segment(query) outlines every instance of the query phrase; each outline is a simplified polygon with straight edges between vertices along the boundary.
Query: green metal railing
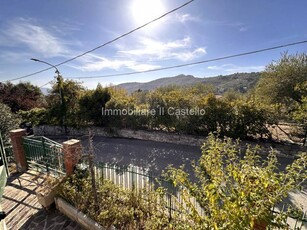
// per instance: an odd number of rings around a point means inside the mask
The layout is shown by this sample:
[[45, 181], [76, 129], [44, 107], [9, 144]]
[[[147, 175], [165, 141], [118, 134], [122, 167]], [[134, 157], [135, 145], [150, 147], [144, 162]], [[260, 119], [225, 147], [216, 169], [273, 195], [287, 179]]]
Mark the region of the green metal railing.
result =
[[[161, 176], [155, 174], [148, 170], [148, 169], [132, 165], [124, 166], [120, 166], [120, 165], [101, 162], [96, 162], [94, 168], [95, 176], [98, 182], [105, 180], [110, 180], [115, 184], [120, 186], [126, 189], [142, 189], [147, 187], [151, 188], [155, 188], [161, 187], [165, 189], [165, 196], [164, 196], [166, 208], [167, 208], [169, 217], [172, 218], [173, 214], [180, 212], [180, 208], [183, 204], [183, 198], [179, 188], [175, 186], [171, 181], [167, 180]], [[190, 202], [194, 205], [200, 214], [203, 215], [204, 211], [199, 204], [196, 199], [191, 198]]]
[[65, 170], [63, 152], [63, 146], [60, 144], [45, 137], [41, 136], [29, 136], [23, 138], [23, 144], [27, 162], [29, 166], [40, 170], [49, 172], [57, 174], [65, 174]]
[[[96, 162], [94, 168], [95, 176], [98, 182], [105, 179], [111, 181], [115, 184], [127, 189], [141, 189], [147, 186], [153, 188], [162, 187], [165, 189], [166, 193], [164, 198], [166, 202], [166, 206], [170, 219], [176, 213], [181, 213], [181, 208], [185, 206], [185, 202], [180, 191], [171, 181], [166, 180], [162, 177], [153, 173], [146, 169], [132, 165], [124, 166], [120, 166], [120, 165], [101, 162]], [[302, 229], [307, 223], [306, 212], [299, 215], [292, 215], [288, 216], [289, 223], [293, 229]], [[206, 215], [204, 210], [199, 204], [196, 199], [192, 197], [190, 200], [191, 203], [196, 209], [200, 215]], [[280, 212], [273, 210], [271, 211], [277, 215]], [[88, 162], [84, 161], [86, 167], [87, 163]]]

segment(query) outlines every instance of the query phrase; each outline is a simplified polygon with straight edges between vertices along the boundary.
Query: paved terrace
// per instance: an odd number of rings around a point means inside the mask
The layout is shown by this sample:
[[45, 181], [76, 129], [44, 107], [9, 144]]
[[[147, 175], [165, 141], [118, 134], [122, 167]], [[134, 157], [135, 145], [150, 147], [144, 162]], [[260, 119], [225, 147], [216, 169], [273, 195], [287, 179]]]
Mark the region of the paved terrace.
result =
[[82, 229], [77, 223], [72, 221], [67, 217], [63, 215], [53, 207], [48, 210], [43, 209], [41, 205], [38, 203], [35, 192], [44, 179], [35, 171], [28, 171], [24, 173], [13, 174], [9, 177], [7, 183], [1, 203], [3, 209], [7, 215], [5, 219], [8, 230], [14, 229], [51, 230], [55, 229], [59, 230], [63, 229], [72, 230]]

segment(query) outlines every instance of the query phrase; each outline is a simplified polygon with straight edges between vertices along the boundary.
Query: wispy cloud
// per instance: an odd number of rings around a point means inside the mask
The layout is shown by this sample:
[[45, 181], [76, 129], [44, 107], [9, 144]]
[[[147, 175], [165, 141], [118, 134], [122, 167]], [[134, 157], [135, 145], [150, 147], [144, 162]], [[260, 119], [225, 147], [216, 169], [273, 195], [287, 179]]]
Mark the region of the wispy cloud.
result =
[[18, 51], [14, 52], [15, 51], [2, 51], [0, 54], [0, 58], [1, 60], [5, 60], [9, 62], [13, 62], [12, 63], [22, 60], [26, 60], [29, 59], [30, 55], [30, 53], [26, 52], [22, 52]]
[[242, 26], [239, 30], [240, 32], [244, 32], [248, 30], [250, 28], [247, 26]]
[[241, 32], [244, 32], [250, 29], [250, 27], [245, 23], [237, 21], [232, 21], [234, 22], [229, 21], [217, 20], [213, 20], [207, 19], [209, 20], [202, 20], [202, 22], [203, 24], [216, 26], [227, 27], [232, 28]]
[[180, 40], [176, 40], [165, 42], [143, 37], [143, 38], [139, 39], [139, 42], [136, 48], [132, 49], [128, 49], [122, 48], [124, 49], [118, 51], [119, 54], [135, 58], [142, 57], [142, 59], [147, 58], [151, 60], [177, 59], [183, 61], [188, 61], [197, 58], [206, 54], [206, 49], [203, 47], [192, 48], [191, 41], [191, 37], [186, 37]]
[[188, 61], [202, 56], [206, 54], [206, 51], [204, 47], [192, 47], [191, 37], [184, 37], [183, 39], [171, 40], [164, 42], [145, 37], [141, 37], [136, 43], [135, 48], [128, 48], [127, 45], [121, 44], [114, 45], [116, 55], [113, 59], [105, 56], [100, 56], [96, 54], [89, 54], [80, 58], [78, 64], [70, 67], [83, 71], [99, 71], [107, 69], [118, 70], [123, 68], [135, 71], [145, 71], [155, 69], [161, 67], [160, 62], [166, 60], [173, 60]]
[[189, 14], [178, 14], [178, 12], [175, 16], [178, 21], [182, 23], [184, 23], [190, 21], [197, 21], [200, 19], [196, 18], [198, 17], [192, 16]]
[[6, 47], [15, 47], [21, 50], [25, 50], [31, 53], [35, 53], [45, 57], [66, 56], [69, 52], [69, 51], [64, 41], [45, 28], [35, 23], [28, 19], [21, 18], [11, 21], [7, 26], [7, 28], [3, 29], [0, 35], [1, 46]]
[[123, 59], [111, 59], [92, 54], [90, 54], [83, 57], [79, 60], [81, 62], [77, 65], [71, 66], [72, 67], [79, 70], [86, 72], [92, 72], [107, 69], [119, 70], [121, 68], [125, 68], [130, 69], [136, 71], [144, 71], [157, 68], [160, 67], [159, 65], [143, 64], [137, 62], [133, 60]]
[[218, 65], [213, 66], [209, 66], [208, 69], [211, 70], [216, 70], [234, 73], [235, 72], [254, 72], [263, 71], [265, 68], [265, 66], [239, 66], [232, 64], [223, 64], [225, 65], [216, 66]]

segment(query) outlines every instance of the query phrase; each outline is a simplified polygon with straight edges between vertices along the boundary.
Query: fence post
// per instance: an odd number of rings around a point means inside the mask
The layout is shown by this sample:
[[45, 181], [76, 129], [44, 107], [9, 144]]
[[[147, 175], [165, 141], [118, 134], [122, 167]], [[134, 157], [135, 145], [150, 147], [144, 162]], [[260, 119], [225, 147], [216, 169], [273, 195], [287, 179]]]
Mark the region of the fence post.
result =
[[82, 148], [80, 140], [73, 139], [63, 142], [64, 163], [65, 164], [66, 174], [68, 176], [72, 175], [74, 171], [75, 167], [78, 163], [81, 158], [82, 152]]
[[23, 172], [27, 171], [27, 163], [23, 145], [23, 137], [26, 136], [26, 130], [24, 129], [17, 129], [15, 130], [11, 130], [10, 132], [10, 136], [13, 152], [14, 157], [17, 167], [17, 171], [19, 172]]

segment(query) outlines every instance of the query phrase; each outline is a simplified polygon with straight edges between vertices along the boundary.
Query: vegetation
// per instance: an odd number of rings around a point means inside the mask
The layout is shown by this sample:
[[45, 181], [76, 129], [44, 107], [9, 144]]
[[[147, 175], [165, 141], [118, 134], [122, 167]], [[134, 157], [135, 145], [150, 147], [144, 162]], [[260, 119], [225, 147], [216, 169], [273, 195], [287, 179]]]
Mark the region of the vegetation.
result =
[[48, 110], [45, 108], [33, 108], [33, 109], [25, 111], [21, 110], [17, 113], [19, 114], [23, 121], [31, 122], [30, 123], [35, 126], [42, 125], [46, 123], [47, 123], [48, 117]]
[[[307, 153], [303, 153], [284, 171], [279, 171], [275, 153], [269, 153], [265, 162], [258, 157], [257, 148], [240, 148], [240, 144], [224, 137], [239, 138], [243, 139], [264, 137], [272, 138], [268, 126], [282, 122], [295, 122], [302, 126], [305, 131], [305, 145], [307, 134], [307, 55], [303, 53], [294, 55], [283, 54], [280, 60], [269, 63], [254, 89], [247, 92], [245, 83], [230, 91], [227, 77], [220, 76], [214, 80], [208, 80], [206, 84], [196, 81], [195, 84], [182, 86], [172, 85], [157, 88], [149, 91], [140, 89], [130, 94], [126, 90], [116, 87], [103, 87], [98, 84], [95, 90], [87, 90], [77, 81], [59, 79], [55, 82], [49, 95], [43, 96], [38, 88], [28, 83], [6, 84], [1, 88], [0, 105], [0, 130], [6, 139], [8, 131], [21, 123], [19, 115], [26, 121], [30, 121], [35, 125], [46, 124], [76, 127], [94, 125], [113, 128], [147, 129], [210, 136], [202, 148], [202, 157], [194, 166], [196, 180], [191, 181], [190, 177], [182, 168], [178, 169], [171, 168], [165, 174], [181, 191], [184, 203], [178, 203], [179, 211], [169, 219], [163, 198], [166, 192], [162, 189], [154, 190], [146, 189], [139, 191], [125, 190], [107, 181], [99, 181], [96, 186], [97, 193], [93, 192], [90, 174], [84, 177], [78, 174], [64, 181], [60, 186], [59, 195], [106, 227], [113, 225], [120, 229], [250, 229], [261, 223], [271, 227], [285, 227], [287, 213], [274, 214], [270, 211], [288, 195], [289, 191], [299, 188], [307, 176]], [[108, 109], [118, 110], [123, 109], [129, 110], [128, 114], [101, 114]], [[191, 201], [192, 196], [196, 199], [206, 215], [201, 215]], [[217, 79], [228, 87], [216, 86], [213, 82]], [[256, 81], [247, 81], [251, 88]], [[239, 75], [234, 74], [230, 78], [237, 79]], [[191, 115], [186, 111], [199, 111]], [[187, 77], [182, 75], [178, 82]], [[93, 202], [94, 195], [99, 202]], [[258, 74], [254, 74], [254, 78], [258, 78]], [[216, 95], [222, 91], [223, 95]], [[210, 133], [217, 133], [216, 137]]]
[[147, 91], [151, 91], [158, 88], [167, 86], [188, 87], [192, 86], [196, 84], [203, 85], [212, 85], [216, 90], [217, 94], [223, 94], [229, 90], [233, 90], [237, 91], [241, 93], [245, 93], [254, 87], [260, 77], [260, 73], [251, 72], [253, 73], [236, 73], [228, 75], [221, 75], [216, 77], [198, 78], [191, 75], [183, 75], [183, 74], [173, 77], [162, 78], [145, 83], [136, 83], [138, 82], [130, 83], [124, 83], [119, 85], [119, 87], [124, 89], [131, 93], [132, 93], [138, 90]]
[[104, 121], [102, 118], [102, 108], [104, 108], [106, 103], [110, 100], [110, 94], [107, 89], [105, 89], [99, 84], [98, 84], [95, 90], [88, 90], [84, 92], [81, 96], [79, 100], [79, 115], [84, 123], [92, 124], [97, 125], [99, 126], [104, 125]]
[[[257, 135], [264, 136], [270, 136], [269, 132], [266, 125], [273, 122], [270, 115], [270, 111], [258, 103], [240, 96], [234, 99], [229, 99], [229, 97], [219, 98], [212, 94], [213, 90], [212, 86], [202, 85], [196, 85], [188, 88], [174, 87], [168, 87], [160, 88], [150, 92], [145, 92], [139, 91], [129, 96], [125, 93], [118, 92], [106, 105], [106, 109], [123, 108], [129, 108], [138, 111], [144, 110], [156, 112], [148, 116], [138, 116], [138, 113], [133, 116], [117, 116], [109, 117], [107, 124], [117, 127], [126, 127], [134, 129], [138, 128], [149, 129], [158, 129], [186, 133], [190, 134], [205, 135], [218, 129], [220, 129], [222, 135], [241, 138], [254, 137]], [[197, 114], [190, 115], [185, 112], [192, 109]], [[203, 114], [197, 112], [202, 110], [206, 112]]]
[[306, 143], [307, 133], [306, 115], [307, 109], [306, 101], [307, 95], [307, 54], [303, 53], [301, 54], [289, 55], [285, 52], [280, 59], [269, 64], [266, 68], [256, 87], [255, 94], [258, 100], [259, 101], [264, 104], [274, 104], [279, 106], [279, 120], [284, 121], [296, 121], [303, 125], [305, 132], [304, 144]]
[[44, 97], [39, 88], [29, 83], [30, 82], [22, 83], [22, 82], [15, 85], [9, 82], [10, 83], [1, 83], [0, 92], [0, 103], [1, 103], [5, 104], [10, 107], [11, 111], [15, 113], [16, 112], [20, 110], [29, 110], [37, 107], [41, 107], [45, 105]]
[[[178, 169], [170, 167], [165, 174], [177, 187], [181, 196], [181, 201], [177, 200], [176, 194], [172, 199], [176, 208], [170, 216], [165, 198], [166, 190], [162, 188], [154, 190], [151, 185], [140, 190], [135, 189], [131, 190], [120, 187], [107, 180], [99, 180], [96, 185], [98, 201], [98, 206], [95, 205], [90, 172], [78, 171], [74, 175], [67, 179], [60, 185], [58, 194], [67, 201], [102, 225], [108, 228], [112, 225], [119, 229], [225, 229], [229, 230], [246, 229], [257, 229], [256, 226], [262, 225], [269, 227], [287, 229], [286, 219], [290, 212], [292, 213], [295, 207], [274, 214], [271, 210], [288, 196], [289, 191], [299, 188], [302, 183], [307, 180], [307, 152], [303, 154], [283, 171], [277, 170], [278, 163], [274, 152], [269, 153], [266, 160], [262, 160], [257, 153], [259, 148], [241, 148], [239, 142], [233, 142], [230, 138], [220, 139], [211, 133], [202, 148], [202, 155], [198, 163], [194, 164], [195, 179], [191, 180], [190, 175], [182, 168]], [[203, 212], [192, 202], [195, 197]]]
[[[238, 144], [227, 138], [223, 140], [217, 138], [211, 134], [202, 148], [202, 155], [198, 163], [194, 165], [196, 181], [191, 181], [189, 175], [182, 169], [170, 168], [166, 175], [173, 180], [175, 185], [181, 188], [185, 205], [178, 203], [180, 209], [184, 214], [185, 221], [181, 227], [175, 229], [254, 229], [256, 225], [264, 224], [268, 227], [288, 228], [286, 221], [288, 213], [273, 214], [272, 209], [287, 196], [289, 192], [300, 187], [303, 182], [307, 180], [307, 153], [302, 153], [300, 157], [287, 167], [285, 172], [277, 170], [278, 163], [275, 153], [271, 152], [268, 156], [267, 160], [263, 162], [257, 154], [258, 149], [249, 147], [244, 151], [240, 148]], [[200, 205], [203, 209], [205, 214], [201, 215], [191, 201], [191, 197], [195, 197]]]
[[63, 126], [63, 125], [70, 126], [76, 126], [79, 122], [78, 112], [79, 106], [79, 100], [81, 95], [84, 90], [80, 83], [72, 80], [64, 80], [60, 77], [59, 81], [54, 84], [49, 94], [46, 99], [48, 104], [48, 122], [52, 124], [57, 124]]
[[10, 107], [7, 106], [7, 105], [0, 103], [0, 131], [3, 139], [5, 143], [7, 143], [9, 138], [8, 139], [9, 131], [14, 129], [17, 128], [21, 121], [21, 120], [17, 114], [12, 113]]
[[[130, 94], [126, 90], [116, 87], [108, 87], [104, 88], [98, 83], [96, 90], [85, 90], [80, 83], [75, 81], [59, 79], [54, 84], [48, 96], [43, 96], [38, 88], [28, 83], [20, 83], [16, 85], [6, 84], [2, 87], [0, 101], [8, 105], [14, 113], [18, 112], [22, 117], [24, 121], [30, 121], [35, 125], [46, 124], [77, 127], [92, 125], [107, 127], [111, 129], [122, 128], [160, 130], [199, 135], [207, 135], [218, 130], [221, 136], [227, 136], [237, 138], [271, 138], [269, 126], [283, 122], [295, 122], [302, 126], [305, 131], [304, 138], [306, 144], [307, 132], [306, 112], [307, 90], [307, 55], [305, 53], [293, 55], [284, 54], [280, 59], [269, 64], [261, 75], [260, 79], [256, 85], [260, 73], [241, 74], [237, 73], [227, 76], [220, 76], [200, 81], [192, 76], [181, 75], [173, 79], [177, 85], [170, 85], [154, 89], [150, 91], [139, 89]], [[125, 110], [133, 111], [128, 114], [111, 115], [107, 114], [102, 115], [102, 110]], [[150, 82], [154, 84], [165, 84], [172, 80], [172, 77]], [[186, 112], [192, 110], [199, 112], [192, 115]], [[200, 109], [206, 112], [200, 114]], [[188, 85], [187, 81], [194, 83]]]
[[306, 88], [303, 91], [303, 84], [306, 87], [307, 75], [307, 56], [304, 52], [303, 54], [289, 55], [285, 52], [279, 60], [271, 63], [267, 66], [260, 79], [256, 88], [256, 94], [259, 99], [266, 103], [274, 104], [279, 103], [287, 106], [289, 110], [293, 109], [293, 103], [302, 104], [302, 97], [306, 96]]
[[78, 174], [75, 174], [60, 185], [58, 193], [59, 195], [78, 209], [99, 223], [107, 228], [114, 226], [118, 229], [168, 229], [168, 218], [165, 206], [164, 207], [162, 202], [163, 191], [158, 189], [158, 190], [153, 191], [148, 188], [139, 191], [135, 190], [125, 190], [109, 181], [101, 181], [97, 185], [98, 202], [99, 206], [97, 208], [94, 203], [94, 195], [91, 188], [92, 187], [90, 177]]

